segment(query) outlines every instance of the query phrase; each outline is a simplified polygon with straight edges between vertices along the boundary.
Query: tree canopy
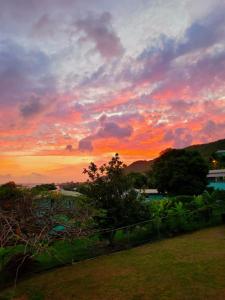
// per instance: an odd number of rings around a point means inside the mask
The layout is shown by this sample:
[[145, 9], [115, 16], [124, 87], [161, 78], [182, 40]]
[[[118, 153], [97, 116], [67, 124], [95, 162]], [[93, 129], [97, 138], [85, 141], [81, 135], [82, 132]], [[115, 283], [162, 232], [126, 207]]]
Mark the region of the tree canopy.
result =
[[147, 188], [148, 186], [148, 178], [146, 174], [136, 172], [132, 172], [128, 174], [128, 176], [130, 179], [134, 188], [138, 189]]
[[152, 170], [154, 175], [155, 184], [159, 192], [163, 193], [167, 193], [171, 195], [194, 195], [201, 194], [204, 190], [207, 184], [208, 165], [206, 162], [197, 151], [188, 151], [184, 149], [168, 149], [162, 153], [160, 157], [154, 162]]
[[[90, 164], [88, 168], [83, 171], [89, 176], [89, 187], [86, 192], [90, 198], [94, 201], [95, 205], [98, 209], [102, 209], [105, 213], [97, 219], [98, 225], [101, 228], [116, 228], [132, 224], [139, 221], [145, 220], [147, 217], [147, 210], [143, 202], [137, 197], [137, 193], [132, 188], [132, 184], [129, 177], [124, 174], [124, 168], [125, 166], [117, 153], [108, 163], [98, 167], [93, 163]], [[113, 234], [108, 237], [112, 239]]]
[[4, 208], [5, 209], [10, 209], [14, 206], [16, 199], [17, 199], [21, 197], [21, 190], [18, 189], [16, 185], [13, 181], [0, 185], [0, 209]]
[[32, 188], [32, 192], [33, 191], [38, 193], [42, 191], [43, 192], [48, 191], [52, 191], [57, 189], [55, 184], [54, 183], [51, 183], [47, 184], [43, 184], [37, 185]]

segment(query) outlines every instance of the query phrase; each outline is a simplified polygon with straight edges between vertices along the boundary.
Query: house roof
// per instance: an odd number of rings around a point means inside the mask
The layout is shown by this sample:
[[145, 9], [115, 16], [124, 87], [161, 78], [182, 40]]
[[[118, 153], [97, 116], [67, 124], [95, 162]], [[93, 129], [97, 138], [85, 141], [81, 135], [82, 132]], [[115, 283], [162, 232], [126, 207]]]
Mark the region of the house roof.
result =
[[158, 190], [156, 189], [135, 189], [136, 191], [144, 194], [158, 194]]
[[219, 169], [215, 170], [210, 170], [207, 176], [208, 177], [210, 178], [215, 177], [225, 177], [225, 169]]

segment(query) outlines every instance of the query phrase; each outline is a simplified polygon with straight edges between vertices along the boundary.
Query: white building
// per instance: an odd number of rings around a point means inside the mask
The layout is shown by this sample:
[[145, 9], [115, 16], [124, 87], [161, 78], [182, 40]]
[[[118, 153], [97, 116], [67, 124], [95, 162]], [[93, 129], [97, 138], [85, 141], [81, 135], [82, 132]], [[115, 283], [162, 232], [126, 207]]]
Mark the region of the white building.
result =
[[208, 177], [210, 181], [221, 182], [225, 182], [225, 169], [219, 169], [215, 170], [210, 170], [207, 176]]

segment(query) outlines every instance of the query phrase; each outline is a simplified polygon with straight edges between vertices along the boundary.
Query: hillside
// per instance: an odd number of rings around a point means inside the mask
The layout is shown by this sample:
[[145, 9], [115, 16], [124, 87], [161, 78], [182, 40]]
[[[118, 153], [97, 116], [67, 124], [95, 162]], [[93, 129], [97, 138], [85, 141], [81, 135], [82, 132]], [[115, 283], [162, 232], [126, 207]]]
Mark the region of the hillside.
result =
[[203, 144], [193, 145], [185, 148], [185, 149], [190, 150], [196, 150], [200, 152], [203, 157], [207, 160], [208, 160], [211, 155], [215, 152], [219, 150], [225, 150], [225, 139], [221, 140], [220, 140], [213, 142], [205, 144]]
[[155, 160], [148, 160], [150, 161], [144, 160], [138, 160], [140, 161], [136, 161], [131, 164], [130, 165], [126, 167], [126, 173], [137, 172], [144, 173], [148, 171], [151, 167], [151, 166], [154, 161]]
[[[225, 148], [225, 139], [221, 140], [219, 140], [214, 142], [203, 144], [192, 145], [185, 148], [183, 149], [191, 150], [195, 150], [199, 151], [204, 158], [208, 161], [210, 156], [215, 152], [219, 150], [224, 150]], [[135, 172], [146, 172], [150, 169], [152, 164], [153, 164], [154, 160], [140, 160], [134, 162], [128, 166], [127, 165], [126, 172], [126, 173]]]
[[[225, 230], [224, 226], [220, 226], [203, 230], [193, 233], [149, 244], [128, 250], [101, 257], [91, 260], [81, 262], [74, 265], [57, 269], [53, 271], [34, 276], [29, 279], [22, 281], [18, 284], [14, 299], [40, 299], [53, 299], [58, 300], [62, 299], [97, 300], [136, 300], [159, 299], [169, 299], [174, 300], [183, 299], [190, 300], [194, 299], [203, 300], [225, 299]], [[12, 299], [13, 289], [9, 289], [8, 291], [0, 292], [0, 299]]]

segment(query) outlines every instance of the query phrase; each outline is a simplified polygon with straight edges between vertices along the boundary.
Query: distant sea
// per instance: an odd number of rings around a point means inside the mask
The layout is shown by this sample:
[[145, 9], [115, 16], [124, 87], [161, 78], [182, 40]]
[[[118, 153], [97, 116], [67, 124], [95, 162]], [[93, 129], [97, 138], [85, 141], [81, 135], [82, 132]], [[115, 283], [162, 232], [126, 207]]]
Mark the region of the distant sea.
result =
[[19, 185], [21, 185], [25, 187], [31, 188], [37, 185], [42, 184], [40, 183], [22, 183]]
[[[46, 184], [42, 182], [38, 182], [40, 183], [21, 183], [19, 184], [25, 187], [30, 188], [31, 188], [37, 185]], [[56, 182], [56, 187], [58, 185]]]

